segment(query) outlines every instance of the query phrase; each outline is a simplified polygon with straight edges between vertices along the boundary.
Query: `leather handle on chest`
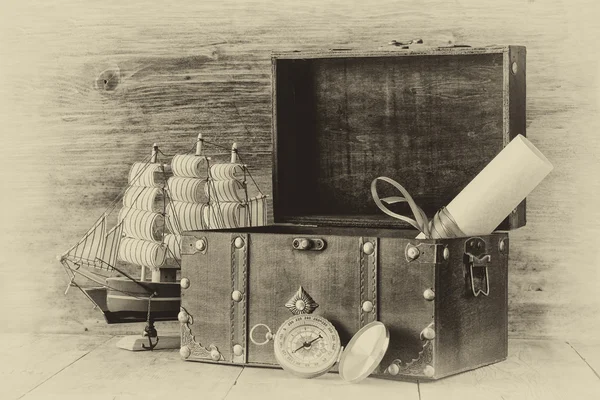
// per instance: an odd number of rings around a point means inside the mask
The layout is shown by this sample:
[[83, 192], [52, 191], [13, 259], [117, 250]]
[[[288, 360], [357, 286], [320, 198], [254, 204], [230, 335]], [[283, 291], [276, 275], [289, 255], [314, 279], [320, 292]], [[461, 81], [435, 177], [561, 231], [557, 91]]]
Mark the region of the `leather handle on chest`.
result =
[[230, 312], [230, 342], [232, 358], [231, 362], [238, 363], [247, 363], [247, 328], [248, 324], [247, 317], [248, 273], [248, 259], [249, 235], [245, 234], [232, 234], [231, 239], [231, 289]]
[[378, 264], [379, 242], [377, 237], [360, 237], [359, 242], [360, 285], [360, 306], [359, 315], [361, 328], [371, 322], [378, 320], [378, 294], [377, 290], [378, 282]]

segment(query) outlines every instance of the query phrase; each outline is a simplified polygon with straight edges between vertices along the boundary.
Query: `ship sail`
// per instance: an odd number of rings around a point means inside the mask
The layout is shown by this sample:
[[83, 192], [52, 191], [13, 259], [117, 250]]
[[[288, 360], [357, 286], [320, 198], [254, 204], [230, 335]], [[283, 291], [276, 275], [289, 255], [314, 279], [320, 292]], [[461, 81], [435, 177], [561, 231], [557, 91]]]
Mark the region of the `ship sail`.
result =
[[230, 163], [211, 163], [210, 159], [201, 155], [201, 151], [197, 150], [196, 155], [185, 154], [175, 155], [172, 160], [171, 166], [173, 175], [167, 182], [167, 189], [169, 196], [172, 200], [169, 204], [166, 211], [166, 223], [172, 233], [166, 237], [170, 256], [176, 259], [180, 259], [180, 251], [176, 248], [181, 242], [181, 233], [185, 231], [209, 229], [222, 229], [266, 225], [266, 196], [261, 194], [249, 199], [246, 180], [249, 173], [245, 165], [237, 162], [237, 151], [234, 143], [234, 154]]
[[181, 239], [180, 235], [174, 234], [172, 233], [165, 236], [165, 242], [168, 248], [169, 256], [177, 260], [181, 260]]
[[168, 221], [170, 232], [180, 233], [184, 231], [201, 230], [205, 229], [206, 226], [202, 217], [203, 215], [203, 209], [206, 205], [203, 203], [193, 203], [178, 201], [172, 201], [168, 207], [168, 211], [169, 217]]
[[161, 214], [133, 208], [123, 207], [120, 212], [118, 217], [123, 226], [123, 231], [127, 237], [157, 242], [161, 242], [164, 230], [164, 218]]
[[174, 156], [171, 162], [171, 166], [174, 176], [207, 179], [207, 169], [206, 167], [207, 159], [201, 155], [184, 154]]
[[[202, 155], [201, 148], [204, 142], [200, 135], [195, 154], [179, 154], [172, 157], [170, 168], [173, 176], [167, 177], [165, 165], [157, 161], [158, 147], [154, 144], [152, 156], [148, 162], [134, 162], [128, 174], [128, 184], [122, 195], [94, 224], [77, 243], [59, 257], [70, 280], [69, 285], [78, 287], [95, 304], [101, 308], [108, 322], [130, 322], [146, 320], [152, 310], [152, 318], [176, 319], [178, 310], [178, 297], [168, 311], [160, 311], [149, 303], [163, 304], [165, 294], [179, 288], [173, 271], [178, 268], [181, 257], [181, 234], [186, 231], [260, 226], [266, 224], [266, 197], [262, 193], [254, 197], [249, 197], [246, 179], [250, 175], [247, 166], [237, 161], [237, 151], [234, 144], [231, 162], [213, 163], [210, 158]], [[101, 287], [83, 288], [74, 282], [76, 275], [82, 275]], [[138, 280], [124, 271], [127, 265], [139, 266], [141, 272]], [[120, 273], [121, 277], [108, 276], [99, 272], [87, 272], [81, 266]], [[152, 271], [152, 282], [146, 281], [146, 270]], [[135, 303], [135, 308], [124, 307]], [[117, 212], [118, 201], [122, 205]]]
[[122, 261], [153, 269], [158, 268], [164, 264], [166, 258], [167, 250], [166, 246], [150, 241], [124, 237], [121, 241], [118, 256]]
[[205, 187], [205, 191], [206, 197], [214, 202], [229, 202], [242, 203], [245, 199], [246, 195], [245, 191], [245, 187], [243, 183], [235, 179], [223, 180], [217, 180], [213, 178], [208, 181]]
[[124, 207], [139, 209], [152, 212], [162, 212], [164, 200], [162, 194], [162, 189], [154, 187], [131, 186], [124, 192], [123, 203]]
[[199, 154], [201, 150], [197, 149], [196, 155], [190, 154], [179, 154], [174, 156], [171, 162], [171, 167], [173, 175], [167, 182], [167, 192], [171, 200], [166, 210], [167, 225], [172, 233], [165, 236], [165, 240], [167, 244], [169, 257], [177, 260], [181, 260], [181, 233], [185, 231], [208, 229], [203, 216], [203, 210], [207, 205], [208, 199], [205, 193], [205, 184], [208, 178], [208, 158]]
[[131, 167], [128, 178], [129, 184], [134, 186], [153, 187], [159, 188], [163, 186], [162, 178], [163, 176], [163, 165], [151, 162], [150, 163], [136, 162]]
[[228, 163], [212, 164], [205, 188], [206, 195], [209, 199], [209, 206], [204, 209], [205, 224], [211, 229], [235, 228], [266, 225], [266, 196], [260, 195], [252, 198], [248, 197], [246, 178], [248, 174], [247, 167], [239, 163], [234, 162]]
[[175, 176], [168, 179], [168, 184], [171, 199], [178, 201], [192, 203], [202, 203], [206, 201], [204, 190], [204, 183], [201, 179], [190, 177], [181, 177]]
[[262, 195], [257, 196], [252, 198], [247, 202], [249, 209], [248, 217], [247, 226], [253, 227], [258, 226], [263, 226], [267, 224], [267, 200], [266, 196]]
[[60, 257], [61, 261], [69, 261], [76, 265], [85, 265], [87, 266], [101, 268], [101, 264], [99, 265], [98, 259], [104, 256], [104, 253], [106, 237], [105, 233], [106, 229], [106, 222], [107, 216], [105, 213], [84, 235], [78, 242]]
[[142, 278], [146, 268], [154, 270], [162, 266], [166, 262], [167, 247], [163, 241], [166, 230], [164, 213], [166, 199], [163, 193], [165, 182], [164, 165], [152, 161], [150, 163], [134, 163], [129, 174], [129, 182], [130, 186], [126, 191], [123, 197], [123, 206], [118, 215], [118, 220], [122, 226], [123, 237], [119, 246], [118, 259], [142, 267]]
[[110, 230], [106, 236], [104, 248], [101, 261], [102, 261], [102, 265], [109, 267], [116, 265], [117, 257], [122, 237], [123, 231], [123, 224], [118, 224]]

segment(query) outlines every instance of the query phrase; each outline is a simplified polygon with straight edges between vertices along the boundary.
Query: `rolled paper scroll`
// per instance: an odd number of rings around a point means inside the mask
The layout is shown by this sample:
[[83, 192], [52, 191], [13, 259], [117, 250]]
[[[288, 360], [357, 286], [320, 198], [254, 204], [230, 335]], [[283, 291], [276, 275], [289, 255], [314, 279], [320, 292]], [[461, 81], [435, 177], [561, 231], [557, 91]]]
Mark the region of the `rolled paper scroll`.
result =
[[[446, 238], [490, 234], [550, 172], [554, 168], [546, 157], [522, 135], [518, 135], [445, 207], [438, 211], [430, 222], [424, 212], [416, 204], [405, 189], [391, 178], [379, 177], [372, 182], [371, 189], [373, 198], [378, 207], [388, 215], [409, 223], [422, 232], [417, 238]], [[388, 182], [398, 189], [404, 196], [391, 197], [380, 199], [377, 194], [376, 185], [378, 180]], [[383, 203], [392, 204], [399, 202], [408, 202], [416, 219], [412, 219], [392, 212]]]
[[492, 233], [498, 226], [535, 188], [552, 170], [553, 166], [543, 154], [528, 140], [523, 135], [518, 135], [450, 202], [446, 208], [462, 232], [467, 236], [478, 235], [484, 235]]

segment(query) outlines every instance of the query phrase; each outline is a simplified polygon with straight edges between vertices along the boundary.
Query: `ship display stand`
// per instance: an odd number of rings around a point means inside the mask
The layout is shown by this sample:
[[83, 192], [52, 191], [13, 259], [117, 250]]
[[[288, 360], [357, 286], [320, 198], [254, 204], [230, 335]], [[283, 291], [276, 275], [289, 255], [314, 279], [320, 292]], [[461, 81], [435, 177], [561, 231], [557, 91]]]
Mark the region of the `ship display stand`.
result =
[[[173, 155], [170, 165], [163, 162], [158, 155], [166, 156], [154, 143], [151, 155], [141, 162], [134, 163], [129, 171], [128, 185], [102, 215], [74, 246], [57, 257], [68, 277], [67, 293], [70, 287], [76, 287], [101, 311], [108, 324], [147, 322], [142, 334], [124, 337], [117, 343], [117, 347], [132, 351], [180, 348], [180, 336], [159, 336], [154, 324], [159, 321], [177, 321], [180, 308], [180, 283], [176, 278], [181, 266], [181, 234], [187, 230], [216, 229], [264, 225], [266, 221], [266, 196], [258, 189], [259, 195], [249, 198], [245, 177], [251, 176], [246, 165], [239, 163], [237, 145], [232, 145], [230, 163], [211, 163], [211, 158], [204, 155], [203, 145], [210, 144], [224, 148], [206, 141], [200, 134], [191, 152]], [[131, 269], [139, 271], [139, 278], [135, 277]], [[85, 279], [86, 284], [81, 284], [77, 278]], [[116, 211], [118, 204], [122, 204], [120, 211]]]

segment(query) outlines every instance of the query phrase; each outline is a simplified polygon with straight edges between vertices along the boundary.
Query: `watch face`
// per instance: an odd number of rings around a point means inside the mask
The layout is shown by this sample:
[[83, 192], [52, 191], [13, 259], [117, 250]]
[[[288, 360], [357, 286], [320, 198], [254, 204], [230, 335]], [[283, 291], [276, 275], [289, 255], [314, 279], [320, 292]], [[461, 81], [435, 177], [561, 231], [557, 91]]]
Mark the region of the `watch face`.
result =
[[307, 378], [318, 376], [327, 372], [338, 360], [341, 346], [338, 333], [332, 324], [322, 317], [310, 315], [299, 315], [290, 318], [283, 323], [276, 333], [274, 340], [275, 355], [282, 368], [296, 375]]

